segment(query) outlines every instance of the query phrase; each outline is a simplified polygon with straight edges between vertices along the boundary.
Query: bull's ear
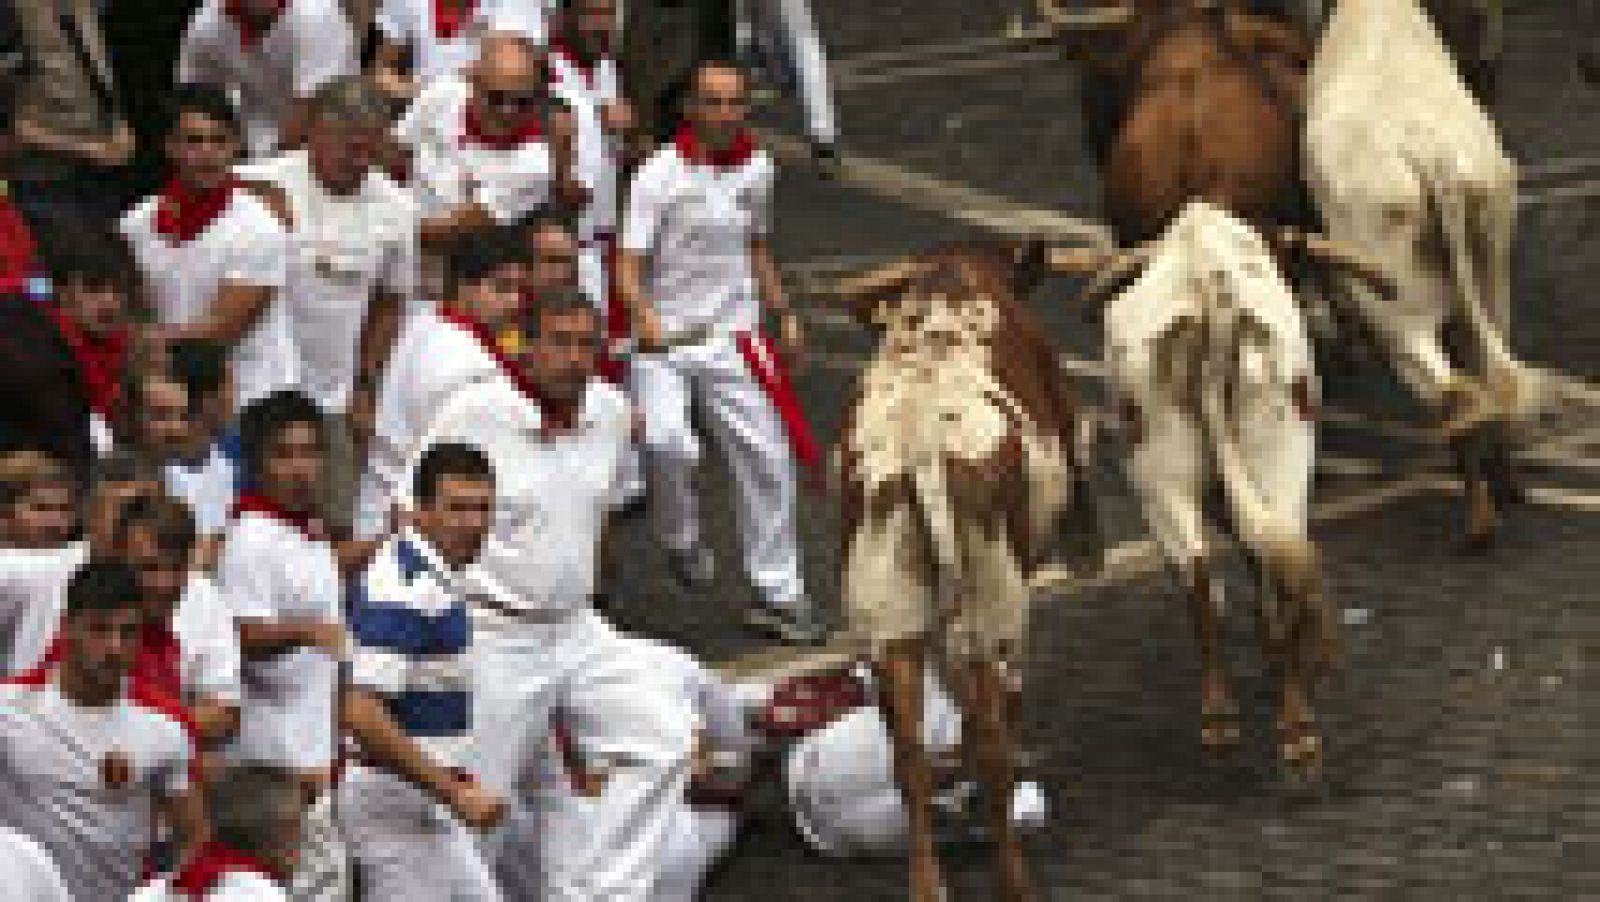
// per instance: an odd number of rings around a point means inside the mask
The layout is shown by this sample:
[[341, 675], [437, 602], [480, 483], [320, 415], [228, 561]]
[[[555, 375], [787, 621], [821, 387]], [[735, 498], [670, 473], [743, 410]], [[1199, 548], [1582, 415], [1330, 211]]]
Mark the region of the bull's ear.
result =
[[1013, 243], [1008, 249], [1011, 265], [1011, 289], [1020, 297], [1031, 293], [1050, 271], [1049, 260], [1049, 249], [1043, 239], [1030, 239]]

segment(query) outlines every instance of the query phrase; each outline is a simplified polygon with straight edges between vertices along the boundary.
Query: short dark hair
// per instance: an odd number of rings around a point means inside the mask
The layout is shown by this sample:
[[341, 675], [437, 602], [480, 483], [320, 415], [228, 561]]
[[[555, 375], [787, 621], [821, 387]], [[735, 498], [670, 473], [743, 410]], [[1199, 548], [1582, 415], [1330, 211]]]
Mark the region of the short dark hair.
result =
[[202, 399], [214, 395], [225, 387], [229, 354], [225, 345], [209, 338], [179, 338], [169, 345], [168, 354], [171, 378], [187, 389], [191, 411], [197, 409]]
[[238, 111], [228, 93], [220, 88], [209, 84], [189, 83], [175, 86], [163, 105], [162, 124], [162, 134], [169, 136], [175, 132], [184, 114], [195, 113], [222, 124], [236, 137], [242, 137], [243, 129]]
[[129, 531], [137, 526], [150, 529], [161, 552], [165, 555], [187, 558], [195, 545], [197, 532], [194, 515], [186, 504], [164, 494], [135, 496], [124, 505], [117, 519], [116, 534], [119, 540], [125, 540]]
[[100, 559], [91, 559], [77, 570], [69, 580], [65, 601], [64, 616], [70, 618], [87, 613], [104, 613], [139, 607], [142, 595], [137, 577], [133, 570], [122, 562]]
[[432, 445], [423, 455], [413, 480], [413, 496], [417, 501], [426, 503], [433, 501], [444, 478], [452, 477], [493, 482], [494, 476], [493, 467], [484, 452], [476, 446], [464, 443], [451, 442]]
[[532, 236], [547, 229], [559, 229], [576, 238], [576, 230], [573, 218], [562, 210], [542, 205], [519, 219], [517, 227], [526, 240], [530, 240]]
[[218, 842], [236, 851], [254, 855], [265, 855], [283, 850], [276, 847], [284, 841], [284, 828], [302, 818], [300, 782], [290, 769], [274, 765], [252, 764], [234, 767], [226, 771], [206, 795], [210, 825]]
[[31, 448], [21, 448], [0, 453], [0, 507], [9, 507], [21, 501], [37, 489], [47, 486], [73, 488], [74, 484], [71, 472], [59, 458], [43, 450]]
[[44, 271], [58, 292], [61, 286], [74, 283], [91, 288], [113, 288], [128, 294], [134, 285], [136, 268], [132, 254], [124, 239], [111, 231], [76, 221], [71, 229], [56, 225], [48, 226], [40, 237], [40, 255]]
[[460, 233], [452, 243], [447, 262], [446, 295], [452, 298], [458, 296], [461, 286], [483, 281], [505, 267], [528, 264], [530, 256], [522, 230], [512, 226], [497, 225]]
[[557, 286], [543, 292], [521, 311], [518, 324], [522, 335], [525, 339], [532, 339], [541, 335], [544, 318], [553, 315], [565, 315], [583, 312], [594, 316], [598, 325], [602, 320], [599, 310], [582, 290], [574, 286]]
[[292, 425], [311, 425], [320, 437], [325, 437], [325, 417], [317, 403], [298, 390], [285, 389], [272, 393], [246, 406], [239, 416], [239, 434], [242, 460], [246, 475], [252, 479], [259, 479], [267, 448], [284, 431]]

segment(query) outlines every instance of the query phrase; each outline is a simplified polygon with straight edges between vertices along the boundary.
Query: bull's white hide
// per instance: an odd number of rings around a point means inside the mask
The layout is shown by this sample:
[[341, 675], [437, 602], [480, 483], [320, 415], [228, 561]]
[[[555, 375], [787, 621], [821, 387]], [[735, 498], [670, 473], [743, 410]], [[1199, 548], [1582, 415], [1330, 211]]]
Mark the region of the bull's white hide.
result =
[[998, 306], [990, 297], [907, 296], [885, 303], [875, 317], [884, 330], [878, 352], [865, 369], [853, 427], [844, 439], [868, 499], [894, 480], [908, 480], [916, 496], [878, 516], [866, 516], [849, 540], [843, 580], [844, 599], [854, 629], [879, 648], [886, 642], [919, 635], [941, 635], [950, 654], [1004, 660], [1020, 646], [1025, 631], [1028, 600], [1026, 569], [1004, 532], [964, 520], [950, 504], [951, 462], [984, 468], [1013, 434], [1024, 448], [1024, 470], [1003, 478], [1026, 480], [1034, 536], [1046, 536], [1070, 498], [1066, 448], [1058, 435], [1046, 430], [996, 378], [994, 354], [1007, 349]]
[[1469, 327], [1469, 366], [1498, 391], [1498, 401], [1518, 412], [1532, 403], [1532, 382], [1506, 346], [1510, 301], [1509, 257], [1515, 218], [1516, 166], [1504, 150], [1492, 119], [1470, 94], [1432, 22], [1416, 0], [1338, 0], [1308, 75], [1305, 144], [1306, 176], [1330, 237], [1357, 247], [1398, 281], [1399, 298], [1384, 299], [1356, 284], [1348, 289], [1400, 376], [1425, 401], [1432, 402], [1457, 383], [1440, 341], [1440, 328], [1454, 318]]
[[1314, 427], [1304, 415], [1303, 404], [1314, 399], [1316, 373], [1302, 316], [1263, 239], [1248, 225], [1209, 203], [1195, 202], [1187, 207], [1153, 246], [1147, 269], [1107, 308], [1105, 346], [1113, 387], [1137, 421], [1127, 469], [1151, 529], [1167, 557], [1185, 571], [1207, 553], [1211, 538], [1204, 513], [1208, 486], [1222, 484], [1242, 540], [1256, 552], [1303, 544], [1315, 447]]

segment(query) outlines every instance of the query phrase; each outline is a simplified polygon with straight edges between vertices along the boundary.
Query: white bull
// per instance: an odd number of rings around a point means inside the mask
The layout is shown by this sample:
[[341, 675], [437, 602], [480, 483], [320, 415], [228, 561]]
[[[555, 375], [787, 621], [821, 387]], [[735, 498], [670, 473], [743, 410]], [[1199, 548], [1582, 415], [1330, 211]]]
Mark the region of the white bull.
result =
[[[1155, 539], [1188, 588], [1202, 662], [1202, 741], [1210, 750], [1223, 750], [1239, 741], [1237, 709], [1220, 643], [1221, 584], [1210, 564], [1218, 534], [1231, 525], [1258, 575], [1263, 649], [1276, 666], [1280, 692], [1278, 722], [1280, 760], [1292, 769], [1313, 774], [1320, 762], [1321, 742], [1314, 725], [1309, 696], [1316, 674], [1331, 657], [1335, 629], [1321, 594], [1317, 553], [1307, 533], [1308, 502], [1314, 463], [1316, 374], [1302, 315], [1268, 245], [1251, 226], [1209, 203], [1193, 202], [1142, 255], [1143, 273], [1107, 306], [1104, 342], [1112, 384], [1124, 410], [1131, 449], [1126, 468]], [[1208, 521], [1208, 501], [1219, 486], [1226, 501], [1226, 525]]]
[[1401, 379], [1446, 424], [1470, 491], [1469, 537], [1476, 545], [1490, 541], [1498, 518], [1497, 506], [1514, 498], [1508, 448], [1510, 426], [1535, 408], [1537, 391], [1531, 372], [1515, 358], [1507, 340], [1510, 317], [1510, 253], [1515, 221], [1517, 170], [1503, 148], [1493, 122], [1468, 91], [1435, 27], [1417, 0], [1337, 0], [1307, 80], [1305, 175], [1331, 238], [1357, 248], [1398, 282], [1399, 297], [1390, 301], [1354, 284], [1347, 293]]

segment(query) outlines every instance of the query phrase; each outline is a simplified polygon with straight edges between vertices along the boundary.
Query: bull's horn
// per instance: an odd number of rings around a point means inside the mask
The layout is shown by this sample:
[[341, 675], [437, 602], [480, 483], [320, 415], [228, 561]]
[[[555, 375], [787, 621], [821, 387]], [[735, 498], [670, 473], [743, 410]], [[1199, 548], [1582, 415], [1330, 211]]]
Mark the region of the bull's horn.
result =
[[1132, 22], [1135, 16], [1135, 11], [1131, 4], [1124, 3], [1107, 5], [1093, 8], [1063, 9], [1057, 3], [1045, 1], [1039, 3], [1039, 11], [1042, 19], [1056, 29], [1081, 30], [1122, 27]]
[[921, 270], [922, 262], [914, 258], [905, 258], [866, 271], [838, 282], [831, 293], [835, 297], [847, 303], [859, 300], [885, 291], [907, 282]]
[[1150, 250], [1141, 248], [1112, 255], [1104, 266], [1100, 268], [1093, 280], [1080, 294], [1078, 302], [1092, 310], [1108, 303], [1124, 284], [1137, 275], [1150, 259]]
[[1399, 289], [1395, 279], [1381, 266], [1369, 260], [1356, 249], [1323, 236], [1309, 233], [1294, 228], [1285, 228], [1280, 231], [1280, 239], [1286, 247], [1299, 249], [1309, 257], [1366, 283], [1376, 293], [1389, 301], [1398, 297]]
[[1049, 249], [1046, 256], [1046, 262], [1049, 270], [1056, 273], [1086, 275], [1097, 273], [1111, 260], [1117, 256], [1117, 251], [1097, 248], [1079, 247], [1062, 247]]

